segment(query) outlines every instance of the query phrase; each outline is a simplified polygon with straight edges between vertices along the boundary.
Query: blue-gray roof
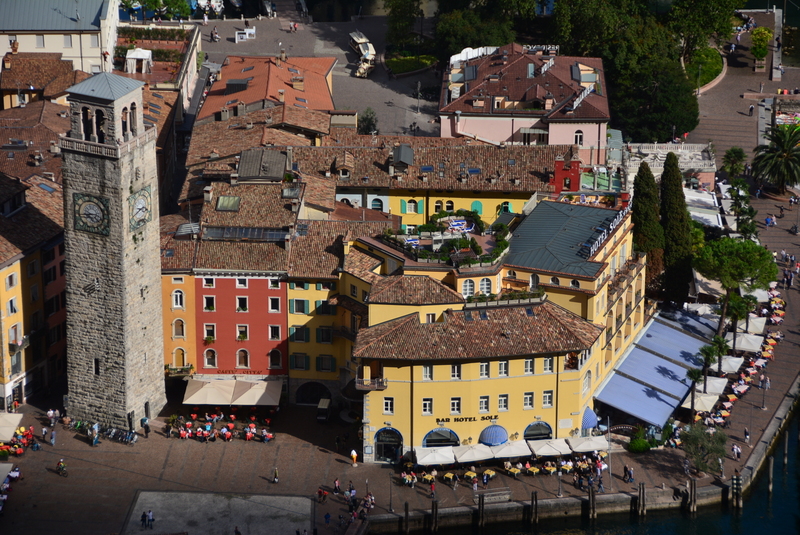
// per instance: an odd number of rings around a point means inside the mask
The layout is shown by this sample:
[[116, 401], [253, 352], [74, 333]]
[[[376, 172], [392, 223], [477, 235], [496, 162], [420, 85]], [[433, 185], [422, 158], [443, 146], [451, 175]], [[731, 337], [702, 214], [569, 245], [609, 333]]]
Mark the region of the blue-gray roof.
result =
[[534, 210], [526, 217], [515, 231], [511, 241], [510, 252], [505, 263], [510, 265], [537, 270], [589, 277], [596, 277], [603, 263], [595, 261], [589, 261], [591, 245], [599, 239], [608, 225], [619, 215], [617, 211], [604, 208], [556, 202], [545, 201], [538, 204]]
[[101, 72], [67, 89], [70, 96], [85, 96], [100, 100], [113, 101], [118, 99], [142, 87], [144, 83], [140, 81], [105, 72]]
[[105, 15], [109, 0], [1, 0], [0, 5], [0, 32], [7, 33], [31, 31], [98, 31], [100, 27], [100, 21]]

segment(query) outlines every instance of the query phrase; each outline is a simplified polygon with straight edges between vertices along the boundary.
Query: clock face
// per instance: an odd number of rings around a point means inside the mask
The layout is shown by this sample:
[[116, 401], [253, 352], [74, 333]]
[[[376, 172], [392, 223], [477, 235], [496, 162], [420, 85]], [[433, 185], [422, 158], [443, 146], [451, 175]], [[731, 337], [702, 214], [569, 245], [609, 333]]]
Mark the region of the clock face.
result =
[[74, 219], [74, 225], [77, 230], [103, 235], [109, 235], [109, 200], [85, 194], [73, 193]]
[[132, 231], [138, 229], [152, 219], [151, 204], [151, 196], [150, 187], [148, 186], [133, 194], [129, 198], [130, 222], [130, 227]]

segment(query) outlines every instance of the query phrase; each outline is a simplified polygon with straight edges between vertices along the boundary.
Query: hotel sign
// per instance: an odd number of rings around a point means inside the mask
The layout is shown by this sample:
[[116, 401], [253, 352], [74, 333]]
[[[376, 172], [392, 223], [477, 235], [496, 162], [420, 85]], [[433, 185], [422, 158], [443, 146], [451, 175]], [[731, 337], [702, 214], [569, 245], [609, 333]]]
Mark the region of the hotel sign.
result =
[[437, 424], [444, 423], [474, 422], [479, 421], [484, 421], [495, 420], [499, 419], [499, 415], [483, 415], [478, 417], [464, 417], [442, 418], [437, 418], [436, 421]]
[[631, 204], [629, 204], [624, 209], [619, 212], [613, 221], [609, 224], [607, 228], [600, 226], [596, 229], [602, 231], [601, 235], [598, 238], [591, 246], [590, 251], [590, 255], [593, 256], [608, 237], [628, 214], [630, 210]]
[[253, 370], [231, 369], [220, 369], [216, 370], [216, 374], [235, 375], [266, 375], [266, 372], [263, 370]]

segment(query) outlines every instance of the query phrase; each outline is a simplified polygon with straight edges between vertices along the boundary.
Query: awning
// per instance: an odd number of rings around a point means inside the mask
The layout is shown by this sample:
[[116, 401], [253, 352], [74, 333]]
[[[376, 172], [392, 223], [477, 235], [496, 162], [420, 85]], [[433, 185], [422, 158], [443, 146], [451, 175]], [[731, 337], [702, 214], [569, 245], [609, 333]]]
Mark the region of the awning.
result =
[[153, 64], [152, 55], [152, 51], [139, 48], [127, 50], [126, 57], [125, 72], [133, 73], [137, 73], [137, 60], [142, 60], [143, 64], [142, 73], [151, 73]]
[[724, 356], [722, 359], [722, 371], [726, 373], [733, 373], [737, 372], [743, 363], [744, 359], [743, 357]]
[[767, 317], [756, 317], [751, 315], [749, 320], [740, 320], [737, 324], [737, 330], [740, 332], [746, 332], [752, 334], [759, 334], [763, 333], [766, 325]]
[[482, 431], [479, 437], [479, 443], [489, 446], [498, 446], [508, 441], [508, 433], [502, 426], [496, 425], [490, 425]]
[[521, 127], [519, 131], [523, 134], [548, 134], [548, 130], [547, 129], [537, 128]]
[[636, 345], [647, 349], [668, 359], [688, 367], [695, 368], [702, 364], [698, 356], [699, 349], [708, 342], [684, 333], [655, 319], [646, 329], [642, 336], [637, 340]]
[[[719, 400], [719, 394], [703, 394], [695, 393], [695, 410], [701, 412], [710, 412]], [[691, 395], [688, 395], [681, 407], [691, 409]]]
[[[740, 333], [736, 337], [736, 347], [737, 351], [754, 352], [760, 352], [764, 339], [763, 335], [759, 335]], [[732, 348], [733, 346], [733, 333], [726, 333], [725, 338], [728, 344]]]
[[488, 446], [481, 444], [475, 445], [453, 447], [453, 453], [458, 463], [465, 463], [486, 460], [494, 458], [494, 455], [492, 451]]
[[416, 448], [417, 463], [424, 466], [451, 464], [455, 463], [455, 459], [452, 446], [444, 446], [446, 447], [422, 448]]
[[204, 405], [279, 405], [282, 386], [281, 381], [252, 381], [230, 380], [211, 380], [205, 381], [193, 379], [189, 379], [184, 397], [183, 404]]
[[423, 439], [423, 447], [432, 447], [457, 446], [460, 444], [460, 440], [457, 434], [450, 429], [442, 427], [433, 430], [427, 433]]
[[490, 447], [493, 453], [495, 458], [504, 458], [527, 457], [531, 456], [531, 451], [525, 441], [510, 441], [501, 445]]
[[20, 413], [0, 413], [0, 442], [8, 442], [13, 438], [15, 431], [20, 425], [23, 415]]
[[753, 296], [757, 299], [759, 303], [765, 303], [770, 301], [770, 297], [767, 291], [762, 289], [755, 289], [748, 292], [745, 288], [746, 293]]
[[[706, 390], [708, 394], [713, 394], [718, 396], [723, 393], [728, 384], [728, 379], [726, 378], [713, 377], [709, 376], [707, 379], [707, 386]], [[696, 383], [696, 391], [702, 393], [704, 384], [703, 380]]]
[[600, 451], [607, 451], [609, 445], [607, 439], [601, 436], [593, 436], [591, 437], [584, 437], [568, 438], [567, 441], [572, 450], [577, 453]]
[[586, 407], [583, 414], [581, 429], [589, 429], [597, 427], [598, 421], [597, 416], [593, 410], [589, 407]]
[[570, 447], [564, 439], [549, 439], [547, 440], [537, 440], [527, 441], [527, 443], [532, 452], [537, 456], [554, 456], [569, 455], [572, 451]]
[[184, 397], [183, 404], [204, 405], [229, 405], [234, 391], [234, 380], [215, 380], [203, 381], [192, 379], [187, 382], [187, 389]]
[[603, 389], [595, 398], [600, 401], [653, 425], [663, 426], [678, 405], [680, 400], [657, 391], [651, 387], [639, 383], [615, 373], [606, 384]]
[[[260, 381], [256, 382], [242, 381], [237, 380], [234, 395], [231, 401], [230, 405], [276, 406], [280, 404], [280, 399], [282, 388], [282, 381]], [[235, 395], [237, 390], [240, 390], [239, 396]]]
[[668, 396], [675, 398], [675, 406], [683, 398], [690, 388], [690, 384], [686, 378], [687, 367], [677, 364], [670, 360], [665, 359], [639, 348], [635, 347], [629, 354], [626, 359], [617, 366], [615, 373], [659, 391]]

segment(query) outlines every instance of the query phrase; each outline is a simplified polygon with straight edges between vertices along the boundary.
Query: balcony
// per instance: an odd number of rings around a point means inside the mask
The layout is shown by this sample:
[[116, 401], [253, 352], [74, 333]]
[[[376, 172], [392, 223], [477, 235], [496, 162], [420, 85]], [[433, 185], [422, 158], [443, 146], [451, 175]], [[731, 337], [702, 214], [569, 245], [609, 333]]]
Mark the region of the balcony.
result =
[[388, 386], [388, 380], [383, 378], [366, 379], [359, 378], [355, 379], [355, 384], [356, 390], [363, 391], [380, 391], [385, 390]]
[[89, 154], [119, 159], [123, 155], [130, 152], [137, 147], [145, 144], [153, 140], [157, 137], [157, 129], [151, 126], [132, 138], [128, 141], [118, 144], [112, 141], [108, 144], [103, 144], [95, 142], [82, 140], [77, 138], [71, 138], [64, 135], [60, 136], [60, 146], [62, 150], [87, 153]]
[[333, 336], [336, 337], [344, 338], [352, 342], [355, 342], [357, 333], [346, 327], [340, 327], [332, 329]]
[[30, 344], [30, 340], [28, 336], [24, 336], [22, 339], [15, 342], [9, 342], [9, 353], [13, 354], [17, 353], [27, 348]]
[[194, 367], [193, 365], [183, 366], [175, 367], [177, 366], [166, 365], [165, 368], [167, 375], [172, 376], [185, 376], [193, 374]]
[[609, 309], [624, 292], [636, 278], [646, 265], [646, 255], [643, 253], [635, 253], [626, 263], [622, 265], [616, 273], [611, 278], [608, 288], [608, 300], [607, 305]]

